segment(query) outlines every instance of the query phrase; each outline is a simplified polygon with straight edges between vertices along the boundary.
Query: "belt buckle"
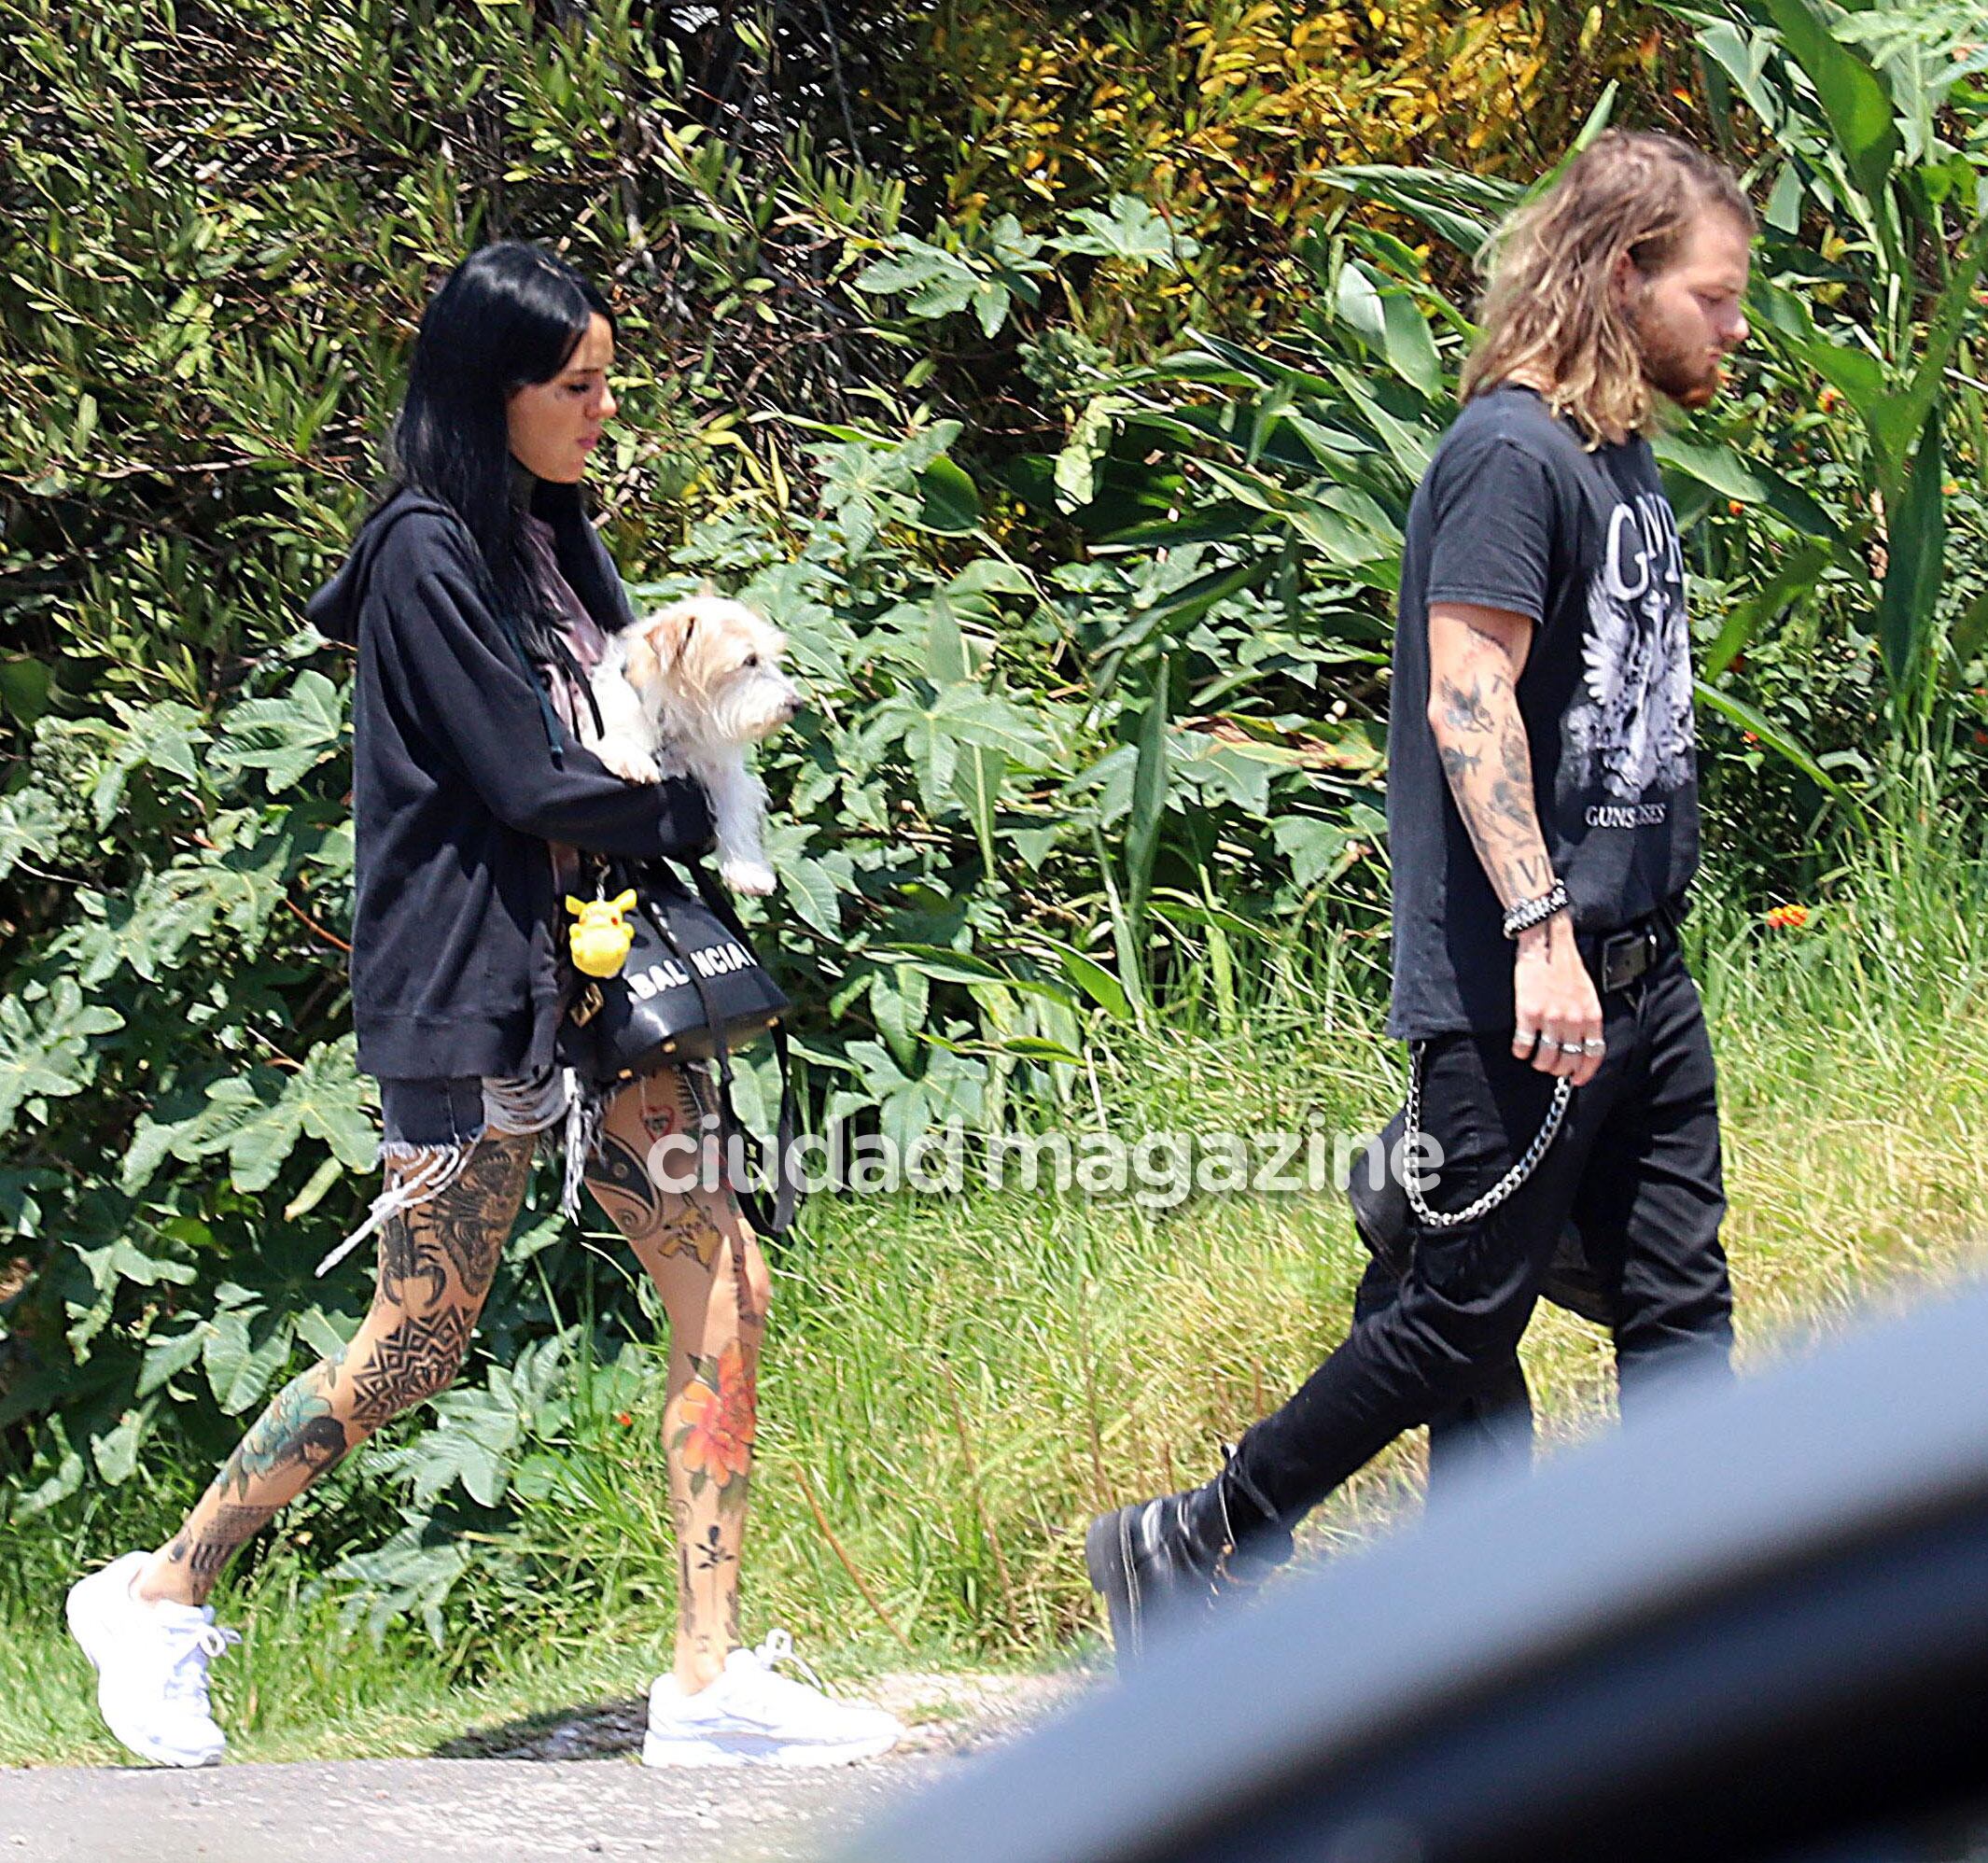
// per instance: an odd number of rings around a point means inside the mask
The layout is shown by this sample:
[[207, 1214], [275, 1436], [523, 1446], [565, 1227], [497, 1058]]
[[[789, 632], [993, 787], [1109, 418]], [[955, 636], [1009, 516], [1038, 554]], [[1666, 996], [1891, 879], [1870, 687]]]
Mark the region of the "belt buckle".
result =
[[1649, 968], [1654, 957], [1655, 933], [1646, 928], [1618, 932], [1604, 938], [1601, 949], [1602, 989], [1605, 993], [1620, 989], [1643, 975]]

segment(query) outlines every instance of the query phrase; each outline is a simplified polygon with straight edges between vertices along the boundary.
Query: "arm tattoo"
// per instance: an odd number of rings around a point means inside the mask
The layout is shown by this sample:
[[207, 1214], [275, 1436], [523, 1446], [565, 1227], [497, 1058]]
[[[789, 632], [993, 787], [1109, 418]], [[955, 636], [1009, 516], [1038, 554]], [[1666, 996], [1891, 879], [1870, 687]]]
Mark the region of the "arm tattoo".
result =
[[1466, 623], [1469, 665], [1440, 676], [1434, 721], [1438, 749], [1447, 782], [1485, 871], [1502, 903], [1508, 905], [1543, 892], [1550, 882], [1550, 868], [1535, 801], [1531, 754], [1511, 674], [1511, 658], [1504, 643], [1483, 629]]

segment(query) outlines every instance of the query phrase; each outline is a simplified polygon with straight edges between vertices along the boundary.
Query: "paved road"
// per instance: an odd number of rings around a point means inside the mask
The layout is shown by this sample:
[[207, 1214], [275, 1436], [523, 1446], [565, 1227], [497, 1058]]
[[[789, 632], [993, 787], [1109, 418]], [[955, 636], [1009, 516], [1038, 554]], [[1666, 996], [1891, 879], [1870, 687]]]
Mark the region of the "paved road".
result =
[[0, 1863], [14, 1856], [42, 1863], [760, 1863], [811, 1857], [828, 1838], [848, 1831], [899, 1794], [970, 1760], [931, 1752], [829, 1772], [648, 1772], [627, 1758], [574, 1761], [399, 1759], [287, 1764], [235, 1764], [192, 1772], [141, 1768], [38, 1769], [0, 1773]]
[[141, 1767], [0, 1769], [0, 1863], [783, 1863], [810, 1857], [903, 1794], [914, 1791], [1039, 1719], [1081, 1685], [1080, 1677], [972, 1678], [905, 1676], [884, 1679], [870, 1691], [912, 1722], [906, 1746], [876, 1762], [828, 1771], [647, 1772], [634, 1761], [647, 1708], [640, 1700], [598, 1704], [555, 1720], [500, 1727], [446, 1744], [434, 1758], [275, 1764], [234, 1762], [195, 1772]]

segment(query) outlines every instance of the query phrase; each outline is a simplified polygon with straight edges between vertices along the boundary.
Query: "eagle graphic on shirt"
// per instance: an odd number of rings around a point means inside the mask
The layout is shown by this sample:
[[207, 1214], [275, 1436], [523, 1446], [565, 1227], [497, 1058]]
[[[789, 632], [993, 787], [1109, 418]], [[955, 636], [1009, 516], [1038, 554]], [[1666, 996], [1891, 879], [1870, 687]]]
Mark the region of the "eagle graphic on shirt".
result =
[[1695, 735], [1687, 618], [1682, 550], [1672, 511], [1661, 495], [1645, 494], [1613, 508], [1601, 565], [1589, 587], [1581, 685], [1564, 721], [1561, 789], [1628, 801], [1673, 793], [1695, 776]]

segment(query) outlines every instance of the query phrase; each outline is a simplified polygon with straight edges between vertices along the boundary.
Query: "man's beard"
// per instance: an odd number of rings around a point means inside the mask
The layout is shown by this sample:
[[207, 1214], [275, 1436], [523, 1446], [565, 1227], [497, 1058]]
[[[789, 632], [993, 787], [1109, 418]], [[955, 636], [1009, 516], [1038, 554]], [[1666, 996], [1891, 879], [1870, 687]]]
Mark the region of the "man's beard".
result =
[[1687, 410], [1695, 412], [1709, 404], [1717, 395], [1726, 376], [1719, 361], [1702, 350], [1679, 342], [1668, 332], [1654, 327], [1640, 302], [1631, 310], [1631, 327], [1639, 348], [1644, 374], [1654, 388]]

